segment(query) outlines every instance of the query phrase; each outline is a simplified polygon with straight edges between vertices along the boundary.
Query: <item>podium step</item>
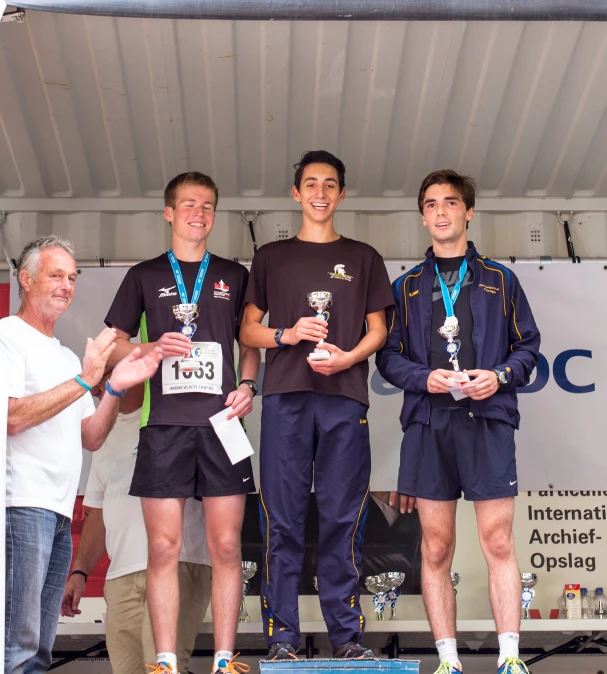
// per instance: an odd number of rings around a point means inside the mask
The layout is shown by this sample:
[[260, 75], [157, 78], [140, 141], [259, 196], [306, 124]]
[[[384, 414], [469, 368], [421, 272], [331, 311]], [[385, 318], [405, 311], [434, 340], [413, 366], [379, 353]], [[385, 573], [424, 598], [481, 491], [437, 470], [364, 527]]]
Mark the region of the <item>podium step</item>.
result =
[[260, 661], [259, 668], [260, 674], [343, 674], [347, 671], [357, 674], [419, 674], [420, 661], [381, 658], [375, 659], [333, 659], [313, 658], [315, 659], [283, 660], [272, 661], [264, 660]]

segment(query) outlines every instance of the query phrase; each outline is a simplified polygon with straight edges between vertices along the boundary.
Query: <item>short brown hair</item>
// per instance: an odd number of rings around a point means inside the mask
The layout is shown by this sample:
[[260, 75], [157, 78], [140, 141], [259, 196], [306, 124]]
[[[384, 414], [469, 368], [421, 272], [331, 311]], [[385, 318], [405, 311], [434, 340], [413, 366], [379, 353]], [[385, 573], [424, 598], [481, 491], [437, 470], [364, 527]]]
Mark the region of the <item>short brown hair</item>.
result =
[[476, 181], [472, 178], [468, 176], [463, 176], [452, 170], [448, 169], [433, 172], [427, 175], [422, 182], [418, 196], [418, 209], [423, 216], [423, 203], [426, 191], [431, 186], [437, 184], [441, 185], [446, 184], [451, 185], [454, 189], [461, 197], [465, 205], [467, 210], [474, 207], [475, 201]]
[[165, 207], [175, 208], [176, 204], [178, 191], [182, 186], [189, 185], [197, 185], [208, 188], [214, 191], [215, 197], [215, 208], [217, 207], [218, 201], [218, 189], [215, 183], [211, 177], [205, 174], [194, 171], [180, 174], [173, 178], [168, 184], [165, 189], [164, 194]]

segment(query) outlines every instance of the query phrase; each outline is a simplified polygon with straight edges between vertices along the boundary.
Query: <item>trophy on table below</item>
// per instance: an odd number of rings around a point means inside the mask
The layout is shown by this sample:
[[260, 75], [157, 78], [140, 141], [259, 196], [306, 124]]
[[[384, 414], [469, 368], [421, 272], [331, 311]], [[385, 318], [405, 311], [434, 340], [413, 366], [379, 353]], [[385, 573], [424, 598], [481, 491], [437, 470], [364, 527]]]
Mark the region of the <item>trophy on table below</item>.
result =
[[376, 576], [369, 576], [365, 578], [365, 584], [368, 590], [374, 595], [373, 599], [374, 609], [376, 620], [383, 620], [385, 607], [388, 600], [386, 591], [381, 589], [381, 585], [379, 581], [379, 576], [375, 575]]
[[[317, 312], [316, 317], [321, 318], [327, 322], [330, 315], [328, 310], [333, 302], [333, 293], [326, 291], [318, 291], [307, 294], [308, 305]], [[330, 356], [330, 352], [322, 347], [325, 339], [321, 338], [316, 347], [309, 355], [310, 360], [327, 360]]]
[[244, 561], [242, 563], [243, 591], [242, 600], [239, 616], [239, 622], [250, 622], [250, 617], [246, 610], [245, 601], [245, 597], [249, 589], [250, 584], [249, 581], [255, 574], [257, 570], [257, 566], [256, 562]]
[[[180, 328], [180, 332], [191, 341], [197, 327], [196, 323], [192, 322], [199, 316], [198, 304], [181, 304], [172, 306], [174, 317], [185, 324]], [[191, 356], [191, 352], [179, 361], [179, 368], [180, 372], [191, 372], [199, 369], [200, 363], [197, 359]]]
[[387, 591], [387, 600], [390, 604], [391, 611], [390, 620], [396, 620], [396, 610], [395, 612], [396, 603], [400, 595], [400, 590], [398, 589], [405, 579], [405, 574], [400, 572], [386, 572], [379, 574], [378, 577], [383, 586], [389, 588]]
[[535, 590], [532, 588], [538, 583], [538, 576], [533, 573], [521, 573], [522, 595], [521, 594], [523, 613], [523, 619], [530, 619], [530, 605], [535, 595]]

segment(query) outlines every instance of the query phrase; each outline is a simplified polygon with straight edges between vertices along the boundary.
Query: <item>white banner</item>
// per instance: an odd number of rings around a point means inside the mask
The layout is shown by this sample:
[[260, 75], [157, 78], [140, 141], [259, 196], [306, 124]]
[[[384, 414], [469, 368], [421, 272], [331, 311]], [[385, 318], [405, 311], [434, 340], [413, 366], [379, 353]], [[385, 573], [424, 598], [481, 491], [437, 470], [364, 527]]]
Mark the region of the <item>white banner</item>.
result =
[[[607, 409], [605, 340], [607, 317], [603, 309], [607, 293], [607, 273], [601, 264], [572, 265], [513, 265], [530, 302], [542, 335], [540, 367], [527, 391], [519, 396], [522, 421], [517, 437], [519, 481], [523, 491], [517, 500], [514, 532], [521, 571], [537, 573], [539, 577], [533, 608], [539, 608], [546, 619], [565, 583], [580, 583], [590, 588], [607, 585], [607, 520], [605, 483], [607, 464], [604, 442], [607, 432]], [[80, 274], [73, 304], [56, 325], [56, 336], [82, 357], [86, 337], [96, 335], [103, 327], [103, 319], [127, 269], [123, 268], [85, 268]], [[371, 406], [369, 415], [373, 455], [372, 490], [385, 491], [395, 488], [401, 438], [399, 420], [402, 393], [381, 380], [372, 362], [370, 377]], [[457, 516], [458, 543], [453, 568], [463, 577], [458, 589], [458, 614], [460, 618], [489, 618], [491, 614], [488, 597], [486, 567], [478, 542], [473, 503], [461, 502]], [[247, 423], [249, 437], [257, 452], [259, 441], [261, 400], [257, 399]], [[422, 602], [403, 597], [401, 609], [410, 618], [423, 618]], [[387, 262], [392, 280], [411, 267], [412, 262]], [[19, 306], [15, 279], [11, 277], [11, 312]], [[86, 451], [81, 488], [85, 486], [91, 455]]]
[[[607, 273], [601, 264], [552, 265], [516, 264], [512, 265], [527, 295], [542, 335], [540, 364], [528, 391], [520, 394], [521, 430], [516, 434], [520, 490], [590, 490], [604, 488], [607, 471], [607, 455], [604, 451], [604, 440], [607, 435], [607, 348], [604, 343], [607, 332], [607, 315], [603, 309], [607, 296]], [[79, 276], [73, 305], [56, 325], [56, 337], [82, 357], [86, 337], [95, 335], [104, 327], [103, 320], [118, 287], [127, 270], [123, 268], [85, 268]], [[369, 418], [373, 453], [372, 490], [389, 491], [395, 487], [402, 433], [398, 422], [403, 394], [384, 381], [376, 371], [372, 359], [370, 371], [370, 404]], [[253, 412], [247, 419], [248, 434], [254, 447], [258, 449], [261, 403], [257, 398]], [[411, 268], [412, 262], [387, 262], [388, 271], [392, 280]], [[19, 306], [15, 279], [11, 276], [11, 313]]]

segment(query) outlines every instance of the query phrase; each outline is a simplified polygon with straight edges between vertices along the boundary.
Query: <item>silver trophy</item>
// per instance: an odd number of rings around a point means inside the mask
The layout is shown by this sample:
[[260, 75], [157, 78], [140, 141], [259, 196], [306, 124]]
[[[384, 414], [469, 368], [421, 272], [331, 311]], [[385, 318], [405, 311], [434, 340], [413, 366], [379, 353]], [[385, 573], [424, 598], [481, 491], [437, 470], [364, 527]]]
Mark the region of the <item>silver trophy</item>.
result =
[[450, 361], [452, 364], [455, 371], [460, 373], [460, 369], [457, 357], [461, 344], [460, 340], [455, 339], [459, 333], [459, 324], [457, 319], [454, 315], [446, 318], [443, 326], [438, 329], [438, 333], [445, 339], [447, 340], [446, 350], [450, 357]]
[[457, 594], [456, 586], [459, 584], [460, 580], [460, 576], [458, 573], [452, 572], [451, 571], [450, 576], [451, 582], [454, 592], [455, 597]]
[[245, 597], [250, 587], [249, 581], [255, 574], [257, 570], [257, 566], [256, 562], [244, 561], [242, 563], [243, 591], [242, 600], [239, 616], [239, 622], [250, 622], [250, 617], [246, 610], [245, 603]]
[[[199, 316], [198, 304], [181, 304], [172, 306], [174, 317], [185, 324], [180, 328], [180, 332], [186, 336], [191, 341], [197, 327], [196, 323], [192, 322]], [[196, 358], [192, 358], [191, 352], [179, 361], [179, 370], [182, 372], [191, 372], [199, 369], [200, 363]]]
[[[329, 314], [328, 310], [333, 302], [333, 293], [326, 291], [318, 291], [307, 294], [308, 305], [317, 312], [316, 316], [328, 322]], [[330, 351], [320, 348], [325, 340], [321, 338], [313, 352], [308, 355], [311, 360], [327, 360], [330, 356]]]
[[530, 619], [530, 605], [535, 595], [535, 590], [531, 589], [538, 583], [538, 576], [533, 573], [521, 573], [522, 594], [521, 599], [522, 597], [523, 619]]
[[365, 585], [370, 592], [374, 594], [373, 601], [376, 620], [384, 620], [384, 613], [388, 600], [388, 592], [390, 588], [385, 582], [380, 581], [380, 575], [365, 577]]
[[396, 620], [396, 614], [395, 609], [397, 600], [400, 595], [399, 586], [405, 581], [405, 574], [400, 572], [387, 572], [379, 574], [378, 578], [384, 585], [389, 587], [387, 594], [387, 599], [390, 603], [391, 612], [390, 615], [390, 620]]
[[318, 592], [318, 579], [317, 575], [314, 575], [312, 581], [313, 579], [313, 585], [315, 590]]

